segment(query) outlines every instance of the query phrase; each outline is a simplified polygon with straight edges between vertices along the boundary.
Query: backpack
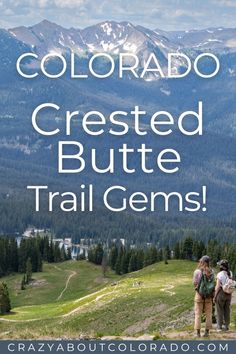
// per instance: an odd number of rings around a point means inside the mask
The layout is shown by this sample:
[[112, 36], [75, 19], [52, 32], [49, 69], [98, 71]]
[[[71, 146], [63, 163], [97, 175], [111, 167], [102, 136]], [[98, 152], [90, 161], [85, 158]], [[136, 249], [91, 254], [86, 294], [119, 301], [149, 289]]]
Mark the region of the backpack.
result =
[[232, 294], [234, 290], [235, 286], [236, 288], [236, 283], [233, 279], [232, 280], [229, 276], [226, 282], [222, 287], [223, 291], [227, 294]]
[[203, 298], [210, 298], [214, 296], [215, 284], [214, 274], [212, 273], [208, 278], [206, 274], [202, 272], [202, 275], [199, 284], [198, 288], [198, 292], [201, 296]]

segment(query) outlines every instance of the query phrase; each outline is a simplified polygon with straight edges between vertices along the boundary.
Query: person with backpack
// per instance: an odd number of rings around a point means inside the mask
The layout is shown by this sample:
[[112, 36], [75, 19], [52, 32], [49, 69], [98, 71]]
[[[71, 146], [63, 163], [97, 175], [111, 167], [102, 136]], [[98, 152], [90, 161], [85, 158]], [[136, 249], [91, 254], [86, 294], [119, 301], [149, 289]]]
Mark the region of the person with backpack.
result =
[[233, 275], [229, 268], [229, 264], [227, 260], [221, 260], [218, 264], [220, 267], [220, 271], [217, 275], [217, 281], [215, 291], [215, 295], [214, 300], [216, 304], [217, 314], [217, 330], [220, 331], [225, 330], [229, 330], [230, 318], [230, 311], [231, 299], [233, 291], [235, 287], [236, 283], [233, 279]]
[[195, 290], [194, 305], [195, 319], [194, 328], [198, 337], [201, 337], [201, 317], [204, 311], [206, 317], [205, 326], [205, 330], [204, 337], [209, 337], [209, 332], [212, 327], [212, 316], [213, 300], [215, 288], [215, 279], [213, 270], [210, 267], [210, 260], [208, 256], [204, 255], [200, 260], [197, 268], [194, 272], [193, 277], [193, 282]]

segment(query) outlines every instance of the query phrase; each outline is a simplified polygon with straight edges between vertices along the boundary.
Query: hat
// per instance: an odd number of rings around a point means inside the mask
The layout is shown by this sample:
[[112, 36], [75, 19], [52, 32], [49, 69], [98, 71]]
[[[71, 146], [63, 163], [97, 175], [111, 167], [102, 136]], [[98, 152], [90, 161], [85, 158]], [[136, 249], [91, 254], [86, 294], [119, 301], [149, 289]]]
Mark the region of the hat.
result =
[[200, 261], [208, 263], [210, 262], [210, 260], [209, 256], [205, 255], [201, 257], [203, 258], [200, 259]]
[[223, 268], [228, 269], [229, 267], [229, 265], [228, 260], [223, 259], [223, 260], [220, 261], [216, 264], [219, 266]]

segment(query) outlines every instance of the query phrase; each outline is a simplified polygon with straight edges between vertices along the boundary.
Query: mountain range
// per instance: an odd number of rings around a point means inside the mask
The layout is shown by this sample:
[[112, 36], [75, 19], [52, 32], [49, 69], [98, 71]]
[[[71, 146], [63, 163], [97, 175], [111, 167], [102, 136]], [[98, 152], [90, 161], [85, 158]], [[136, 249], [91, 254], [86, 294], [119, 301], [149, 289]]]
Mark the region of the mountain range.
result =
[[[62, 187], [68, 185], [76, 186], [79, 181], [85, 180], [98, 184], [101, 189], [106, 185], [119, 183], [125, 178], [127, 185], [145, 190], [166, 188], [183, 191], [204, 184], [209, 185], [209, 217], [232, 216], [236, 214], [235, 194], [236, 166], [236, 135], [236, 30], [219, 27], [202, 30], [176, 31], [169, 32], [158, 29], [152, 30], [126, 22], [106, 21], [84, 29], [74, 28], [67, 29], [45, 20], [31, 27], [23, 26], [6, 30], [0, 29], [0, 122], [1, 126], [0, 137], [0, 194], [7, 195], [22, 191], [28, 183], [52, 184], [56, 181]], [[52, 102], [60, 104], [62, 111], [75, 109], [84, 112], [95, 109], [107, 114], [116, 109], [129, 110], [138, 104], [151, 114], [158, 110], [168, 110], [177, 116], [185, 110], [195, 110], [200, 99], [204, 103], [204, 132], [203, 137], [187, 139], [177, 134], [173, 137], [162, 139], [153, 137], [147, 142], [156, 148], [173, 146], [181, 152], [183, 157], [183, 167], [178, 177], [158, 175], [144, 177], [140, 174], [131, 178], [118, 173], [116, 176], [95, 176], [90, 172], [81, 177], [69, 176], [58, 176], [56, 172], [56, 152], [57, 140], [39, 137], [33, 130], [31, 124], [31, 115], [34, 108], [42, 102]], [[193, 58], [201, 52], [211, 52], [218, 56], [222, 67], [216, 78], [207, 80], [199, 78], [193, 72], [181, 80], [161, 79], [154, 76], [146, 80], [138, 80], [128, 77], [123, 80], [112, 78], [100, 81], [93, 78], [86, 80], [71, 80], [67, 75], [57, 80], [42, 77], [32, 80], [23, 79], [18, 74], [15, 67], [17, 58], [25, 52], [36, 53], [40, 58], [47, 53], [54, 52], [67, 56], [73, 50], [82, 67], [86, 67], [88, 61], [92, 54], [98, 52], [110, 53], [115, 58], [120, 53], [135, 53], [140, 59], [141, 67], [150, 53], [155, 53], [162, 64], [166, 65], [168, 52], [182, 52]], [[106, 160], [105, 148], [116, 145], [117, 141], [102, 139], [95, 141], [80, 133], [80, 139], [90, 146], [95, 146], [100, 151], [103, 164]], [[45, 118], [45, 124], [52, 125], [56, 118], [58, 126], [63, 125], [62, 117], [56, 117], [49, 113]], [[136, 147], [141, 141], [132, 134], [126, 138]], [[49, 64], [53, 68], [57, 68], [58, 62], [52, 59]], [[31, 61], [25, 65], [33, 66]], [[181, 69], [181, 60], [177, 69]]]
[[121, 22], [107, 21], [82, 29], [76, 29], [74, 28], [66, 29], [54, 23], [45, 20], [31, 27], [25, 27], [23, 26], [9, 29], [8, 33], [20, 41], [29, 46], [37, 53], [44, 54], [54, 49], [59, 49], [64, 50], [69, 49], [79, 53], [81, 51], [96, 52], [109, 52], [115, 54], [119, 52], [131, 52], [139, 54], [144, 51], [158, 49], [163, 53], [179, 50], [183, 48], [189, 48], [193, 50], [204, 50], [209, 49], [214, 50], [224, 50], [228, 52], [235, 52], [236, 48], [236, 29], [216, 28], [211, 28], [204, 30], [176, 31], [169, 32], [158, 29], [151, 30], [141, 26], [137, 26], [133, 25], [129, 22]]

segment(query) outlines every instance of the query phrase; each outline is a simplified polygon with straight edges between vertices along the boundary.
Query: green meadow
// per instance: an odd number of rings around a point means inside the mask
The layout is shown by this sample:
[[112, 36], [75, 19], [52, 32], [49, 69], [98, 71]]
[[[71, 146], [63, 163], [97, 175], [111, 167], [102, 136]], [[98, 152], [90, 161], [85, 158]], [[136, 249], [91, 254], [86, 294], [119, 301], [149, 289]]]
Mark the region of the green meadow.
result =
[[[69, 261], [57, 264], [44, 264], [44, 268], [42, 273], [33, 274], [33, 282], [24, 290], [20, 290], [22, 275], [13, 275], [0, 279], [8, 284], [12, 305], [12, 310], [11, 314], [0, 317], [0, 339], [12, 338], [27, 339], [39, 338], [43, 339], [56, 338], [134, 338], [145, 335], [151, 338], [175, 338], [182, 337], [191, 338], [192, 334], [193, 312], [193, 301], [194, 293], [192, 285], [192, 273], [196, 266], [194, 262], [171, 260], [169, 264], [157, 263], [141, 270], [122, 276], [118, 276], [109, 271], [104, 278], [101, 268], [85, 261]], [[235, 305], [233, 306], [232, 324], [230, 333], [235, 336], [235, 324], [236, 312]]]

